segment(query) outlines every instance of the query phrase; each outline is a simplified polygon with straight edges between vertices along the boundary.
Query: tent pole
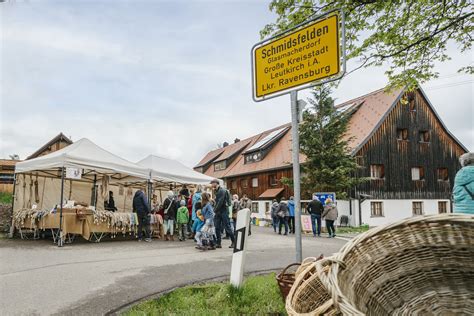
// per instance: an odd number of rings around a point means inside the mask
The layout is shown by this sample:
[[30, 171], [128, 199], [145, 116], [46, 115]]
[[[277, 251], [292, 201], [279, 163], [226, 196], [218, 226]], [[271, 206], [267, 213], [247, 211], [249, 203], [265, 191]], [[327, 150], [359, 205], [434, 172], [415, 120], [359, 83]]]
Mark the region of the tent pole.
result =
[[148, 199], [149, 209], [151, 212], [151, 205], [152, 207], [151, 201], [152, 193], [151, 195], [152, 185], [152, 178], [151, 178], [152, 176], [150, 171], [148, 182], [147, 180], [148, 188]]
[[15, 229], [13, 216], [15, 200], [16, 192], [16, 172], [14, 175], [13, 198], [12, 196], [12, 222], [10, 227], [10, 231], [8, 236], [9, 238], [13, 238]]
[[59, 231], [58, 247], [62, 247], [63, 245], [63, 234], [62, 229], [63, 209], [63, 204], [64, 184], [64, 167], [62, 167], [61, 170], [61, 192], [60, 211]]

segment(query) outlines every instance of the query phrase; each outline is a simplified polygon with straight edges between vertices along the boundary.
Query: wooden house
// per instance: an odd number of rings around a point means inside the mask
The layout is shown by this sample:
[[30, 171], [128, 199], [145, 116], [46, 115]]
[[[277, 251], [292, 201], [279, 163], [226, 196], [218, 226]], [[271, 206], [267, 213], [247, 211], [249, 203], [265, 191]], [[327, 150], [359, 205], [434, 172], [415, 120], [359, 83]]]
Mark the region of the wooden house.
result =
[[[415, 215], [447, 212], [451, 211], [450, 197], [455, 175], [460, 166], [457, 158], [468, 150], [448, 131], [421, 88], [409, 93], [403, 89], [389, 92], [378, 90], [336, 106], [341, 111], [347, 111], [351, 116], [346, 135], [351, 151], [361, 168], [354, 176], [370, 178], [370, 180], [353, 189], [350, 193], [352, 199], [348, 201], [338, 201], [340, 212], [349, 216], [352, 224], [366, 223], [372, 226]], [[279, 182], [282, 177], [292, 178], [291, 149], [291, 125], [286, 124], [208, 153], [194, 168], [210, 176], [223, 179], [232, 193], [247, 194], [255, 203], [254, 210], [263, 215], [268, 209], [272, 199], [292, 196], [292, 189]], [[301, 154], [299, 162], [304, 163], [305, 157]], [[311, 197], [302, 196], [303, 200]]]
[[[17, 162], [22, 160], [0, 159], [0, 192], [7, 192], [12, 193], [13, 191], [14, 176], [15, 166]], [[62, 133], [60, 133], [37, 150], [34, 153], [27, 157], [27, 160], [39, 157], [45, 155], [63, 148], [73, 143], [72, 141]]]

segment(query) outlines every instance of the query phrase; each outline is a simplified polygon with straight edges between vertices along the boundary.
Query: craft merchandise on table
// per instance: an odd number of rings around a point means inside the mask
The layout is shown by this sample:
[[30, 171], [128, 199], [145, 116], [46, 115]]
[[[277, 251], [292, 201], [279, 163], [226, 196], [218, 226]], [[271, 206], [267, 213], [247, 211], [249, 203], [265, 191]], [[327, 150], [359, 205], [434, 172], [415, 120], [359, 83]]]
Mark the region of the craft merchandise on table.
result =
[[[63, 207], [63, 220], [62, 227], [64, 236], [69, 234], [80, 235], [86, 240], [90, 240], [93, 236], [95, 241], [99, 241], [104, 234], [110, 234], [113, 239], [117, 234], [122, 233], [122, 235], [136, 235], [137, 232], [138, 220], [136, 213], [124, 213], [98, 210], [80, 205], [75, 205], [72, 207]], [[34, 208], [30, 209], [22, 209], [14, 213], [13, 218], [13, 222], [23, 238], [22, 229], [29, 229], [34, 231], [51, 229], [53, 232], [59, 228], [59, 210], [55, 208], [51, 210], [41, 210]], [[152, 230], [159, 231], [163, 221], [162, 217], [157, 214], [151, 214], [150, 218], [150, 222]], [[95, 235], [100, 234], [100, 238]]]

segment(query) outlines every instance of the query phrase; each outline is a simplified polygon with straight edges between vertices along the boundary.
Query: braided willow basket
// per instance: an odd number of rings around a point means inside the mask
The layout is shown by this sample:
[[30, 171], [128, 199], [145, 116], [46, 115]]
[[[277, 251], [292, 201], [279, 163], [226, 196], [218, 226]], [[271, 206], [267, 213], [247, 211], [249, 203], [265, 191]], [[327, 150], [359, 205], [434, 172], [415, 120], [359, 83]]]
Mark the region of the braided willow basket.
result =
[[[327, 310], [335, 313], [340, 312], [345, 315], [461, 315], [474, 313], [474, 216], [457, 214], [442, 214], [415, 217], [373, 229], [357, 237], [343, 247], [338, 254], [314, 263], [316, 272], [304, 276], [305, 280], [296, 280], [287, 300], [287, 312], [292, 315], [303, 314], [312, 315], [327, 314], [321, 311], [322, 306], [332, 304]], [[299, 295], [306, 290], [296, 287], [308, 287], [308, 280], [315, 277], [319, 280], [311, 282], [314, 292], [306, 296], [314, 302], [313, 306], [306, 311]]]

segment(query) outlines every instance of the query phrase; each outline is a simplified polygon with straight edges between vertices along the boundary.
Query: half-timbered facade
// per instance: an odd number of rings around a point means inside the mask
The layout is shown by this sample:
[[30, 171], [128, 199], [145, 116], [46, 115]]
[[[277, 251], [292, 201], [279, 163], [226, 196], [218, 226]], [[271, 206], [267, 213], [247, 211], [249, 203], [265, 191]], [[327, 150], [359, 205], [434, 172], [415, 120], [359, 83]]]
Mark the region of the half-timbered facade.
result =
[[[341, 213], [349, 215], [352, 224], [365, 223], [374, 226], [390, 221], [416, 215], [451, 211], [450, 195], [455, 175], [460, 166], [457, 158], [468, 150], [448, 131], [423, 91], [419, 88], [412, 92], [407, 92], [402, 89], [389, 92], [378, 90], [336, 106], [341, 111], [348, 111], [351, 115], [346, 136], [350, 148], [360, 167], [359, 171], [354, 176], [370, 179], [351, 191], [351, 201], [338, 201]], [[217, 178], [223, 179], [230, 190], [240, 196], [247, 194], [252, 200], [257, 201], [254, 208], [262, 215], [268, 210], [271, 199], [292, 196], [292, 190], [281, 182], [281, 178], [292, 178], [291, 149], [291, 126], [287, 124], [208, 153], [194, 169]], [[304, 164], [304, 155], [299, 159]], [[302, 196], [303, 200], [311, 197]]]

